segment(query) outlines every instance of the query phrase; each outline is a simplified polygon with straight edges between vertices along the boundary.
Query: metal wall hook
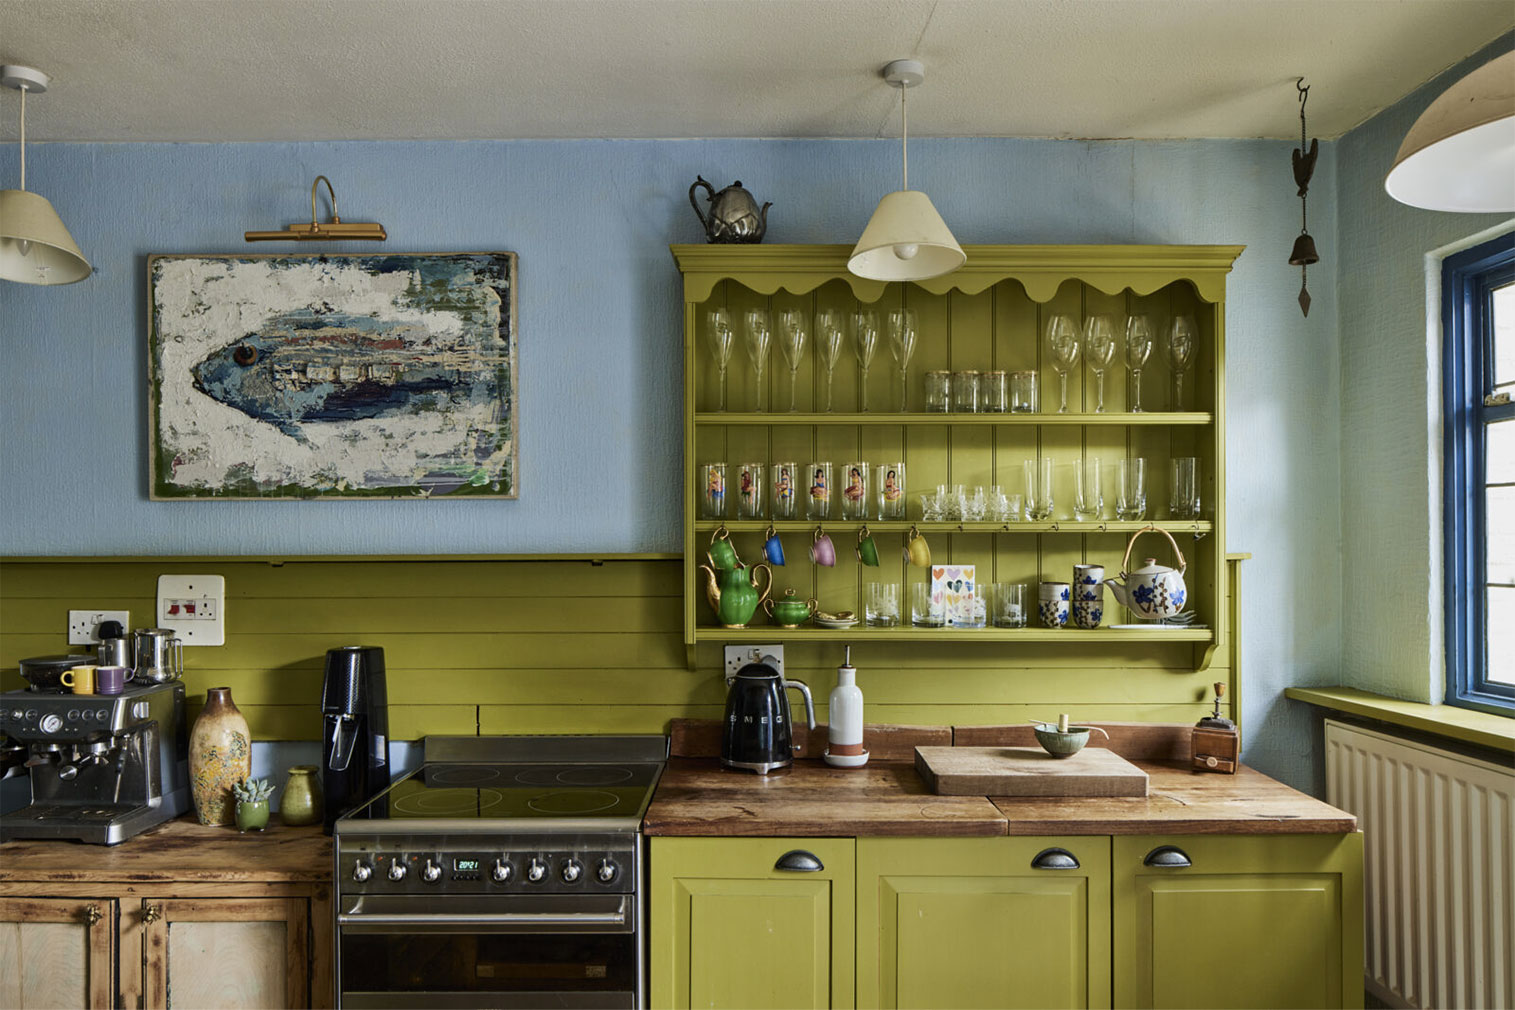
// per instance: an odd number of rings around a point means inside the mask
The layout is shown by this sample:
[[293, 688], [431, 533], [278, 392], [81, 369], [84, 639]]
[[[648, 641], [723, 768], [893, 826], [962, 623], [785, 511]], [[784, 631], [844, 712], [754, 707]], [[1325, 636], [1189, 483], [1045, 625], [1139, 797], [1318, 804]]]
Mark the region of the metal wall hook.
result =
[[1060, 528], [1059, 522], [1055, 521], [1050, 524], [1049, 530], [1052, 532], [1058, 532]]
[[1108, 532], [1108, 523], [1102, 521], [1099, 525], [1098, 529], [1101, 533]]

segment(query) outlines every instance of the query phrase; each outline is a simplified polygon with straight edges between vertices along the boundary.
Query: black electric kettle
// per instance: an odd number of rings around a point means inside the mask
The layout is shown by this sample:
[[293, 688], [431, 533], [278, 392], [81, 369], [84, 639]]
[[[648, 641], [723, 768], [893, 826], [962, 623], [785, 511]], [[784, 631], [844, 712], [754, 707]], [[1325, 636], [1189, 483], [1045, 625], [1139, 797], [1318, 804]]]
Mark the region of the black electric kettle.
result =
[[789, 704], [785, 689], [796, 689], [803, 695], [809, 729], [816, 728], [812, 696], [806, 684], [796, 680], [785, 680], [775, 668], [763, 662], [755, 662], [742, 667], [730, 682], [725, 712], [721, 760], [724, 767], [753, 771], [761, 774], [792, 765], [794, 751]]

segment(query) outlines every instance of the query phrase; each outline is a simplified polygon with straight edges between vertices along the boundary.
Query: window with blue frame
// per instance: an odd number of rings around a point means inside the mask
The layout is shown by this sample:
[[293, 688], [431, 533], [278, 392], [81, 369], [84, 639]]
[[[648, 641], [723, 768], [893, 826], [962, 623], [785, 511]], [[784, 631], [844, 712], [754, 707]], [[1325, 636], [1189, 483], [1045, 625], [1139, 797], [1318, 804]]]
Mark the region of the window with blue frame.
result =
[[1444, 491], [1446, 572], [1447, 702], [1515, 716], [1515, 234], [1508, 234], [1448, 258], [1443, 262], [1444, 342]]

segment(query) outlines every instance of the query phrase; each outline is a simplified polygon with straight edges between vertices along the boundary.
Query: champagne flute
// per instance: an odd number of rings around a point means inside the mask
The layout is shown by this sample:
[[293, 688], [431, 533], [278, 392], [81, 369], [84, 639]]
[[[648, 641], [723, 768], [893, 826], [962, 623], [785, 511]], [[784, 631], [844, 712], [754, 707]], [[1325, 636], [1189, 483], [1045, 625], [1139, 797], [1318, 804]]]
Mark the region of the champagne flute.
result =
[[899, 411], [903, 413], [907, 408], [907, 368], [916, 346], [918, 334], [918, 323], [916, 311], [908, 309], [889, 311], [887, 318], [887, 327], [890, 348], [899, 371], [900, 386]]
[[1181, 315], [1173, 319], [1168, 329], [1164, 348], [1166, 357], [1172, 371], [1173, 383], [1172, 410], [1183, 411], [1183, 376], [1192, 360], [1197, 341], [1197, 330], [1193, 316]]
[[832, 392], [835, 366], [840, 357], [846, 334], [846, 319], [844, 313], [836, 309], [825, 309], [818, 312], [816, 318], [816, 345], [826, 374], [825, 412], [833, 411]]
[[766, 308], [748, 309], [745, 315], [745, 345], [754, 369], [755, 378], [753, 399], [755, 412], [762, 412], [763, 377], [772, 337], [772, 327], [770, 313]]
[[1096, 413], [1104, 413], [1103, 383], [1105, 372], [1112, 361], [1117, 344], [1116, 327], [1112, 317], [1105, 314], [1095, 314], [1085, 320], [1083, 335], [1084, 346], [1083, 351], [1084, 359], [1096, 376]]
[[1053, 367], [1059, 374], [1061, 391], [1059, 413], [1068, 413], [1067, 382], [1069, 373], [1077, 363], [1080, 352], [1080, 336], [1078, 328], [1069, 315], [1055, 314], [1048, 321], [1046, 332], [1047, 346]]
[[809, 333], [809, 323], [808, 314], [801, 309], [789, 308], [780, 311], [778, 319], [779, 345], [784, 358], [789, 367], [789, 412], [796, 412], [796, 388], [797, 372], [802, 360]]
[[706, 336], [709, 347], [718, 369], [718, 384], [717, 411], [725, 411], [727, 407], [727, 368], [733, 345], [734, 335], [729, 309], [723, 307], [710, 310], [706, 315]]
[[855, 351], [861, 370], [861, 383], [859, 393], [859, 412], [868, 412], [868, 373], [877, 348], [879, 333], [878, 316], [874, 310], [858, 310], [852, 314], [851, 321]]
[[1131, 376], [1132, 384], [1131, 412], [1142, 412], [1140, 397], [1141, 372], [1150, 354], [1154, 338], [1154, 330], [1151, 318], [1146, 315], [1139, 314], [1128, 317], [1126, 328], [1125, 361]]

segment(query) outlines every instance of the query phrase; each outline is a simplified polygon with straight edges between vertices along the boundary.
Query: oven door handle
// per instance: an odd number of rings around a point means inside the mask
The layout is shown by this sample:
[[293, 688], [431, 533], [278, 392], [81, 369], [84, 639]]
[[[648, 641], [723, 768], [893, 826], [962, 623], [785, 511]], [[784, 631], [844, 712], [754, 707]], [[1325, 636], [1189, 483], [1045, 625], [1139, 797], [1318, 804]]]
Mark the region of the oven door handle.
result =
[[624, 905], [618, 912], [523, 913], [505, 912], [477, 915], [464, 915], [437, 913], [395, 914], [355, 913], [338, 915], [337, 922], [344, 926], [408, 926], [424, 928], [431, 926], [623, 926], [627, 922]]

